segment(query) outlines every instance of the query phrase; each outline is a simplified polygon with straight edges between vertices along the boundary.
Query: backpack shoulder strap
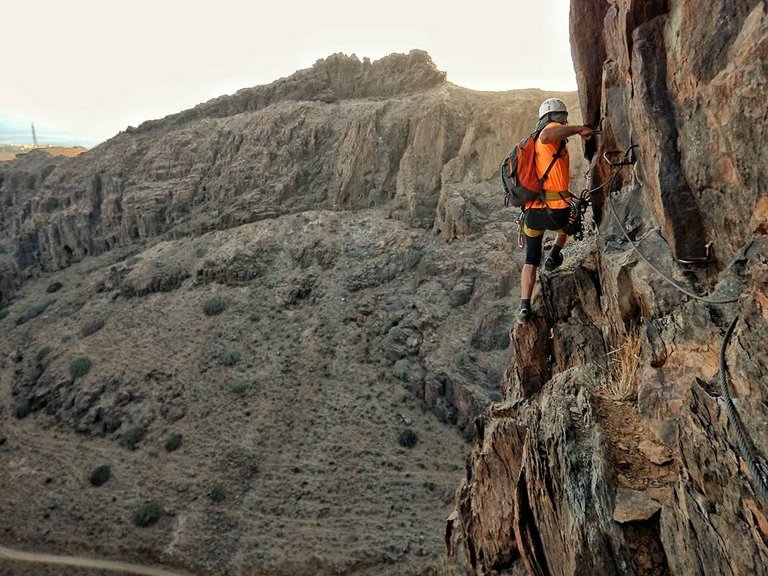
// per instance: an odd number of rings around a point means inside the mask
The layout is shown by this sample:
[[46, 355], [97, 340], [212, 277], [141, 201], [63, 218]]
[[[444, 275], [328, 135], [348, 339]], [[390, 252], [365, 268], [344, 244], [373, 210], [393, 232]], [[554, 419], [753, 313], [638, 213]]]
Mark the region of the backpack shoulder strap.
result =
[[558, 158], [560, 158], [564, 149], [567, 144], [567, 140], [563, 139], [561, 141], [557, 151], [553, 156], [551, 161], [543, 175], [539, 180], [540, 201], [544, 204], [549, 217], [554, 223], [551, 210], [546, 201], [546, 194], [544, 190], [544, 183], [554, 165]]
[[549, 173], [553, 167], [558, 158], [562, 157], [562, 152], [565, 148], [567, 142], [564, 138], [561, 142], [557, 151], [553, 156], [551, 161], [548, 167], [540, 179], [541, 184], [539, 185], [543, 187], [543, 181], [547, 178]]

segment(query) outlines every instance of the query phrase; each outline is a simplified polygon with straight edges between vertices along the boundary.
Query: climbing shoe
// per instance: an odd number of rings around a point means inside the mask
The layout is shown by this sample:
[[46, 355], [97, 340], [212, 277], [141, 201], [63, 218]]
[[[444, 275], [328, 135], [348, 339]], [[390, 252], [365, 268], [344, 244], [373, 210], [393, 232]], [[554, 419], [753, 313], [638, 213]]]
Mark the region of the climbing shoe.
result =
[[563, 262], [563, 256], [561, 252], [554, 253], [550, 252], [545, 262], [545, 268], [547, 271], [551, 271], [560, 266]]
[[528, 322], [531, 314], [530, 309], [526, 308], [520, 308], [517, 314], [517, 323], [523, 324]]

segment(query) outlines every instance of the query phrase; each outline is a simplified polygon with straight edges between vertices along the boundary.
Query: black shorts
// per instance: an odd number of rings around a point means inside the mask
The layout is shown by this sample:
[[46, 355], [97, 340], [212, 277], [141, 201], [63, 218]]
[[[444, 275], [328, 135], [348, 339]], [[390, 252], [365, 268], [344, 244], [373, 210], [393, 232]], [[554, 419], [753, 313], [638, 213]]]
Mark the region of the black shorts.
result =
[[524, 231], [526, 235], [531, 237], [540, 236], [544, 230], [553, 230], [558, 231], [562, 229], [566, 226], [570, 212], [570, 208], [562, 208], [560, 209], [552, 209], [548, 211], [544, 209], [530, 209], [525, 212]]
[[570, 212], [570, 208], [564, 208], [562, 209], [553, 209], [549, 211], [542, 209], [530, 209], [525, 212], [525, 217], [523, 230], [525, 237], [526, 258], [524, 263], [539, 267], [541, 260], [544, 230], [548, 230], [561, 231], [566, 226]]

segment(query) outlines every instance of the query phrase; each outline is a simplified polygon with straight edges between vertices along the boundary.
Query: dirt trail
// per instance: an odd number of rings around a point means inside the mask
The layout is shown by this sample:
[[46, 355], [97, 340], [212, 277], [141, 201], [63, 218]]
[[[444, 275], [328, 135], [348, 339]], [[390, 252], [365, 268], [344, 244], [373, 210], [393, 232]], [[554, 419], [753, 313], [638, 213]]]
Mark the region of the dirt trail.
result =
[[0, 546], [0, 563], [5, 560], [68, 566], [81, 568], [113, 571], [128, 574], [135, 574], [145, 576], [189, 576], [189, 572], [170, 571], [165, 569], [147, 566], [137, 565], [122, 562], [102, 560], [81, 557], [46, 554], [22, 551]]

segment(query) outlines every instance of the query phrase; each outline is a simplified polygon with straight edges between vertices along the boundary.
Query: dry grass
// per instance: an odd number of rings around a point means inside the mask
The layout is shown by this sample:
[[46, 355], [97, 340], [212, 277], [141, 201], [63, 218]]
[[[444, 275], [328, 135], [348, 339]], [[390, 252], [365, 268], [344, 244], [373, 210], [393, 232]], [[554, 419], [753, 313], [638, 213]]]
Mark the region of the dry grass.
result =
[[640, 332], [637, 327], [631, 326], [623, 343], [617, 348], [608, 353], [608, 383], [605, 388], [605, 396], [610, 399], [623, 401], [634, 400], [637, 396], [637, 388], [636, 373], [639, 362], [641, 343]]
[[[52, 155], [61, 155], [69, 157], [74, 157], [88, 150], [82, 146], [64, 147], [44, 145], [36, 149]], [[32, 150], [31, 145], [24, 146], [6, 145], [0, 145], [0, 161], [10, 161], [15, 160], [17, 154], [22, 154]]]
[[442, 557], [438, 560], [426, 563], [422, 567], [422, 574], [429, 576], [458, 576], [462, 573], [457, 565], [452, 564], [446, 557]]

